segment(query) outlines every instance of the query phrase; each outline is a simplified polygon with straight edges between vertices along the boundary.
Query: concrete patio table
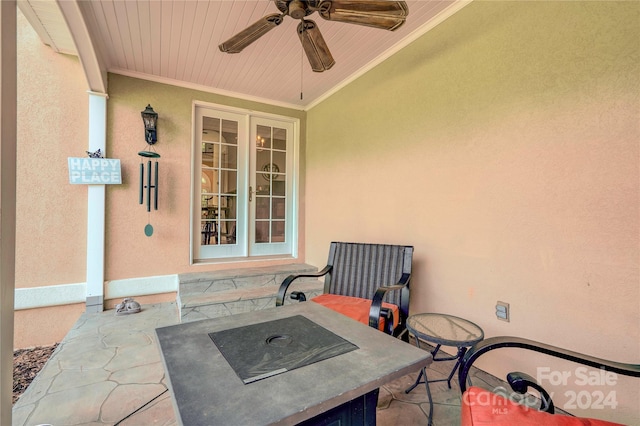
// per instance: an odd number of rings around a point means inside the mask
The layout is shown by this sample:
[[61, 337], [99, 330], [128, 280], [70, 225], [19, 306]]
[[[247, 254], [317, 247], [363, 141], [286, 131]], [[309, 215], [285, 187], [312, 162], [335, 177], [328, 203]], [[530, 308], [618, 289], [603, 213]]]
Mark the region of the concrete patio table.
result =
[[[155, 329], [178, 422], [184, 425], [201, 425], [327, 424], [338, 420], [341, 424], [375, 424], [375, 411], [379, 386], [430, 365], [432, 358], [431, 354], [342, 315], [313, 302], [303, 302], [270, 309], [187, 323]], [[355, 346], [352, 350], [303, 366], [254, 380], [242, 380], [209, 335], [229, 330], [259, 325], [300, 316]], [[279, 344], [287, 344], [278, 336], [270, 336], [267, 341], [273, 340]]]

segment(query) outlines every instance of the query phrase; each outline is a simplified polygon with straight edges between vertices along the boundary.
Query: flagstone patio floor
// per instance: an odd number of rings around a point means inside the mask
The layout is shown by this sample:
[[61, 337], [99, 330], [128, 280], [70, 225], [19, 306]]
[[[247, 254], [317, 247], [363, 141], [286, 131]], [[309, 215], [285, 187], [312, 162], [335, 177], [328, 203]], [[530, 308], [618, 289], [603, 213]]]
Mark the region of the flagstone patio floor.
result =
[[[142, 311], [133, 315], [116, 316], [114, 309], [99, 313], [83, 314], [58, 347], [45, 366], [13, 407], [13, 425], [70, 425], [177, 425], [176, 417], [156, 341], [155, 328], [179, 323], [178, 307], [174, 302], [142, 306]], [[417, 380], [417, 373], [408, 375], [385, 385], [380, 389], [377, 412], [377, 424], [382, 426], [426, 424], [429, 407], [425, 386], [421, 384], [408, 394], [403, 391]], [[461, 396], [455, 377], [450, 390], [445, 382], [432, 383], [431, 387], [434, 403], [434, 425], [458, 426]], [[428, 370], [429, 379], [445, 378], [453, 366], [451, 361], [432, 363]], [[475, 385], [494, 387], [502, 384], [496, 378], [475, 368], [471, 376]]]

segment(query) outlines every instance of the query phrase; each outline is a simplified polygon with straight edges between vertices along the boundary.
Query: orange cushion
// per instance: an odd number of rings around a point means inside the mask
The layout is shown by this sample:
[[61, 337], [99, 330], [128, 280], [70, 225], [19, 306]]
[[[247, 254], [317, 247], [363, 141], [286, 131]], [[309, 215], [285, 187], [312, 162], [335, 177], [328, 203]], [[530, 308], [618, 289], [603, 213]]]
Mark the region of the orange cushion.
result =
[[504, 397], [477, 387], [470, 387], [464, 394], [462, 398], [461, 415], [461, 426], [481, 426], [485, 425], [498, 426], [537, 426], [541, 425], [560, 426], [624, 426], [620, 424], [601, 420], [550, 414], [520, 405]]
[[[323, 294], [313, 298], [311, 300], [324, 306], [365, 324], [369, 326], [369, 314], [372, 301], [368, 299], [346, 296], [330, 294]], [[391, 310], [393, 314], [393, 324], [394, 330], [397, 326], [399, 321], [399, 309], [397, 305], [383, 302], [382, 306]], [[379, 324], [379, 329], [384, 331], [384, 318], [382, 317]]]

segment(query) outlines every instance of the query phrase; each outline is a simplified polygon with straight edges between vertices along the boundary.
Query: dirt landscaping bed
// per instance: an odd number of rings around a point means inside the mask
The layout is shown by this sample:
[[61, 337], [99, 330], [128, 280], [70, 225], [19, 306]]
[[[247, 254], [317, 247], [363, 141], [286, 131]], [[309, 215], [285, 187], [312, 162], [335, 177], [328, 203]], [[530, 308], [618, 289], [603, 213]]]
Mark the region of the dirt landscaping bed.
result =
[[21, 349], [14, 351], [13, 357], [14, 359], [13, 366], [13, 403], [15, 403], [24, 392], [45, 364], [58, 345], [58, 343], [50, 346], [38, 347], [27, 349]]

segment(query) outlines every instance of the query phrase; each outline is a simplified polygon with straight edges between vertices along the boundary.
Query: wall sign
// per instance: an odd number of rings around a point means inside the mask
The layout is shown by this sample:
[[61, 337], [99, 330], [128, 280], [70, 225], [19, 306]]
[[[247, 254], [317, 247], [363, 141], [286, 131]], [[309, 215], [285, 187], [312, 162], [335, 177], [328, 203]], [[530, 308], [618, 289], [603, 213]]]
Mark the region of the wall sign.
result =
[[120, 159], [97, 158], [80, 158], [68, 157], [69, 178], [70, 184], [122, 184]]

